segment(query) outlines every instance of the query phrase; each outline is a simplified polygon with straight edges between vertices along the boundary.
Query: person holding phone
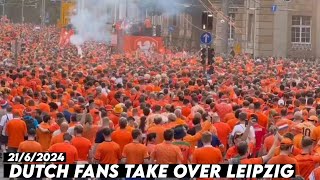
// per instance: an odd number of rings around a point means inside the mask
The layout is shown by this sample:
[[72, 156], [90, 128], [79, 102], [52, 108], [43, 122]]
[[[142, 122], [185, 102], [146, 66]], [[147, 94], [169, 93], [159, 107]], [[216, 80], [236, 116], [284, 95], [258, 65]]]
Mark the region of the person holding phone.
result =
[[[234, 127], [232, 132], [231, 133], [232, 138], [235, 134], [235, 132], [245, 133], [244, 132], [246, 129], [247, 124], [248, 126], [248, 117], [247, 113], [243, 112], [242, 111], [239, 115], [239, 117], [240, 123]], [[247, 140], [248, 141], [254, 144], [255, 144], [256, 141], [255, 136], [255, 131], [253, 127], [250, 127], [250, 130]]]

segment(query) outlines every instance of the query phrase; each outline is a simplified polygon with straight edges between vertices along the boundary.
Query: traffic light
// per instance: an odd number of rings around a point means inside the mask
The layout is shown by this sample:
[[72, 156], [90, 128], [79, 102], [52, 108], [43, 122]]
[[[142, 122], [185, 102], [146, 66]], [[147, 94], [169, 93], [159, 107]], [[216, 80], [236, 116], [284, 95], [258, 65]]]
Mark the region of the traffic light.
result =
[[23, 43], [21, 43], [21, 52], [24, 52], [26, 49], [26, 45], [23, 41]]
[[7, 42], [7, 50], [10, 51], [11, 51], [12, 48], [11, 43], [10, 41], [8, 44]]
[[204, 64], [206, 63], [207, 53], [206, 55], [207, 51], [207, 48], [203, 48], [202, 47], [200, 56], [201, 58], [201, 63]]
[[209, 48], [208, 51], [208, 64], [211, 65], [215, 62], [214, 61], [215, 53], [213, 48]]
[[205, 30], [212, 30], [213, 28], [213, 14], [210, 12], [205, 11], [203, 12], [202, 13], [202, 29]]

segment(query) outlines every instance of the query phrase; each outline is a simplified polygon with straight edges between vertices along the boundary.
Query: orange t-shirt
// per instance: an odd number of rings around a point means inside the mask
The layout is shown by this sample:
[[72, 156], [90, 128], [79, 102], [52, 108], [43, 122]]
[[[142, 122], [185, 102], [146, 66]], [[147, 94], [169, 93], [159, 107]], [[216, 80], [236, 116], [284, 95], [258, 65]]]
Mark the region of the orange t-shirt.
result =
[[87, 138], [92, 144], [95, 142], [96, 133], [97, 133], [100, 127], [95, 125], [92, 125], [94, 126], [90, 126], [92, 127], [87, 129], [85, 127], [83, 130], [83, 137]]
[[222, 154], [220, 150], [218, 148], [212, 147], [201, 147], [203, 148], [196, 149], [193, 154], [192, 161], [192, 163], [197, 164], [218, 164], [222, 162], [223, 160]]
[[271, 136], [266, 137], [263, 144], [266, 151], [267, 152], [270, 150], [273, 144], [273, 143], [275, 136], [273, 135], [269, 135]]
[[320, 163], [320, 156], [307, 154], [300, 154], [296, 156], [295, 157], [296, 161], [297, 160], [300, 171], [300, 175], [307, 180], [309, 177], [310, 173], [317, 167], [318, 163]]
[[256, 158], [250, 158], [242, 159], [240, 160], [240, 164], [263, 164], [263, 159], [260, 157]]
[[111, 139], [120, 146], [120, 151], [122, 152], [125, 145], [126, 145], [130, 143], [133, 141], [131, 133], [127, 130], [124, 130], [120, 129], [115, 131], [111, 134]]
[[[41, 144], [43, 150], [46, 151], [47, 151], [50, 146], [52, 135], [52, 133], [41, 132], [38, 128], [36, 132], [37, 137], [37, 141]], [[40, 127], [44, 129], [50, 129], [50, 125], [47, 123], [41, 122], [43, 123], [40, 123], [39, 127]]]
[[81, 161], [88, 161], [88, 155], [92, 145], [90, 141], [87, 139], [83, 137], [74, 137], [71, 142], [72, 145], [77, 149], [78, 153], [78, 159]]
[[6, 128], [6, 132], [8, 136], [8, 147], [17, 148], [18, 148], [20, 143], [24, 141], [24, 138], [27, 134], [27, 128], [26, 124], [23, 120], [19, 119], [13, 119], [9, 121], [8, 122]]
[[302, 144], [301, 143], [303, 138], [303, 134], [302, 133], [298, 133], [300, 134], [295, 135], [293, 141], [294, 146], [300, 149], [302, 149]]
[[118, 164], [121, 158], [121, 152], [120, 147], [117, 143], [110, 141], [104, 141], [106, 142], [100, 143], [97, 147], [96, 152], [94, 156], [95, 159], [98, 160], [100, 164]]
[[[300, 173], [298, 163], [296, 159], [292, 157], [285, 155], [280, 155], [276, 156], [272, 158], [268, 161], [268, 164], [295, 164], [296, 166], [296, 175], [299, 175]], [[279, 180], [285, 180], [285, 178], [276, 178]]]
[[314, 128], [313, 129], [311, 133], [311, 136], [310, 136], [314, 141], [318, 142], [320, 139], [320, 126], [318, 126]]
[[229, 134], [230, 134], [232, 130], [231, 130], [230, 126], [226, 123], [220, 122], [216, 122], [218, 123], [214, 123], [213, 125], [216, 129], [217, 131], [217, 135], [222, 144], [226, 147], [227, 147]]
[[216, 135], [217, 134], [217, 130], [212, 124], [212, 123], [207, 120], [208, 121], [205, 121], [201, 124], [203, 132], [204, 131], [209, 131], [214, 134]]
[[63, 143], [57, 143], [53, 145], [49, 148], [48, 152], [60, 152], [66, 153], [66, 162], [60, 162], [56, 164], [74, 164], [77, 160], [78, 162], [78, 154], [77, 150], [74, 146], [69, 143], [65, 142], [61, 142]]
[[310, 176], [310, 178], [314, 178], [311, 180], [315, 180], [320, 179], [320, 167], [319, 167], [315, 169], [314, 169]]
[[163, 142], [164, 140], [164, 135], [163, 135], [165, 130], [167, 130], [161, 125], [156, 125], [151, 127], [147, 130], [147, 134], [154, 133], [156, 133], [156, 138], [155, 143], [158, 144]]
[[48, 113], [50, 113], [50, 106], [48, 104], [44, 103], [39, 103], [38, 108], [42, 111]]
[[240, 121], [236, 118], [232, 119], [231, 119], [227, 121], [227, 123], [230, 127], [232, 129], [238, 124], [239, 124]]
[[51, 146], [57, 143], [61, 143], [64, 142], [63, 135], [64, 137], [64, 133], [61, 133], [51, 138], [50, 146]]
[[255, 113], [258, 117], [258, 124], [266, 128], [268, 127], [268, 118], [264, 113], [260, 112], [255, 112]]
[[144, 145], [139, 143], [133, 142], [124, 146], [123, 152], [122, 153], [122, 157], [126, 158], [126, 164], [143, 164], [145, 159], [149, 157], [148, 152], [148, 148]]
[[156, 145], [154, 150], [151, 156], [155, 161], [156, 164], [177, 164], [183, 161], [183, 157], [182, 153], [179, 147], [170, 143], [166, 142], [162, 142], [162, 143]]
[[33, 140], [27, 140], [22, 142], [21, 142], [18, 149], [18, 152], [41, 152], [43, 151], [41, 145], [37, 142]]

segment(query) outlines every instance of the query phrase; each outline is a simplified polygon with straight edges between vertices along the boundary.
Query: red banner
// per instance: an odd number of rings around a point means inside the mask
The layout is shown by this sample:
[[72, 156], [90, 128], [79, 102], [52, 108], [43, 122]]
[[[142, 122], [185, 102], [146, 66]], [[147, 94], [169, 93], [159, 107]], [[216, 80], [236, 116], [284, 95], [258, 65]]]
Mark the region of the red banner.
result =
[[74, 34], [73, 30], [69, 30], [69, 31], [63, 28], [61, 31], [60, 35], [59, 46], [62, 47], [66, 46], [70, 41], [71, 36]]
[[124, 51], [126, 52], [130, 52], [138, 50], [143, 51], [155, 51], [159, 52], [163, 50], [164, 48], [163, 38], [161, 37], [157, 37], [139, 36], [125, 36], [124, 39]]

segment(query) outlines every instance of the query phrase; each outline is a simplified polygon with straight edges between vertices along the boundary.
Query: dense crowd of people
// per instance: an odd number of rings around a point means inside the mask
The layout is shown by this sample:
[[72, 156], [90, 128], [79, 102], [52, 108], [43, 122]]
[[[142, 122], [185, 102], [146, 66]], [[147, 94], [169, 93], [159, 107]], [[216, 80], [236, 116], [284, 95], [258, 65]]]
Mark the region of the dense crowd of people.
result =
[[[12, 61], [12, 65], [4, 64], [0, 67], [0, 105], [0, 109], [1, 152], [67, 152], [67, 163], [136, 164], [148, 163], [169, 164], [189, 163], [208, 164], [228, 163], [235, 164], [296, 164], [296, 174], [305, 179], [320, 179], [320, 170], [317, 166], [320, 161], [320, 128], [319, 124], [320, 108], [320, 66], [314, 62], [269, 58], [254, 60], [244, 55], [238, 55], [228, 60], [218, 57], [213, 65], [208, 67], [207, 75], [203, 75], [203, 67], [195, 54], [182, 55], [181, 53], [155, 54], [148, 56], [138, 53], [109, 54], [107, 45], [91, 42], [82, 45], [84, 56], [79, 58], [76, 47], [70, 44], [63, 48], [59, 47], [59, 29], [52, 26], [38, 28], [30, 24], [20, 24], [2, 23], [0, 30], [1, 37], [0, 52], [2, 62]], [[9, 43], [19, 38], [27, 45], [15, 60], [14, 54], [8, 47]]]

